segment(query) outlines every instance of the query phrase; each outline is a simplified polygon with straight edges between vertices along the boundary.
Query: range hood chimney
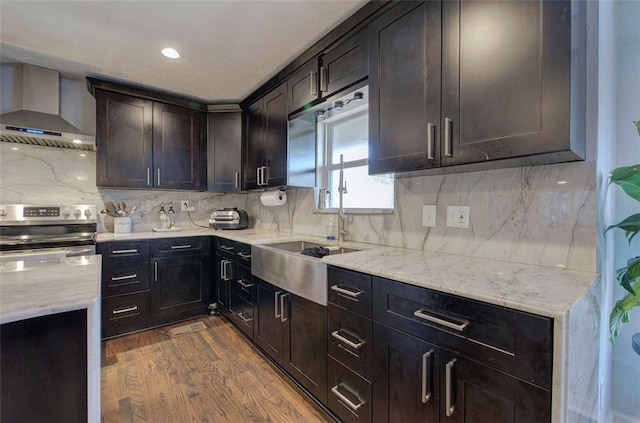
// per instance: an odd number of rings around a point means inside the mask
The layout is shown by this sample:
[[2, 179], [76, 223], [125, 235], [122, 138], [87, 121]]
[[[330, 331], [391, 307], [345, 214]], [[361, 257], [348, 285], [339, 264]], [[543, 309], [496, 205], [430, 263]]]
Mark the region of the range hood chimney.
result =
[[0, 115], [0, 141], [95, 151], [95, 137], [84, 133], [60, 116], [60, 95], [59, 72], [27, 64], [21, 64], [16, 69], [15, 81], [16, 87], [15, 92], [21, 102], [22, 109]]

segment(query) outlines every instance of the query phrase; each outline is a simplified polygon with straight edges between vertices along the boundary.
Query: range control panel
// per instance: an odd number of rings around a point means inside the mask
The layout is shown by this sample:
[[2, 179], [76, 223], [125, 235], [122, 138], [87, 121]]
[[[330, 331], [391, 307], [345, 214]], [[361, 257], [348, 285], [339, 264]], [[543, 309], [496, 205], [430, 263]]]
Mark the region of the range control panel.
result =
[[95, 205], [48, 205], [44, 206], [34, 205], [20, 205], [12, 204], [10, 205], [0, 205], [0, 222], [4, 225], [17, 225], [43, 223], [95, 223], [97, 218]]

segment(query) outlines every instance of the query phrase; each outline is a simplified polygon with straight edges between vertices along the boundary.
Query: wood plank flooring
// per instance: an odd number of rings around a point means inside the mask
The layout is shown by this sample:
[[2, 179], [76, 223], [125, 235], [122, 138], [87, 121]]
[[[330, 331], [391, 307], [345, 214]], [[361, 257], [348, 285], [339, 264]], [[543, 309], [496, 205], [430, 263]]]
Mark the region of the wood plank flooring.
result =
[[[219, 317], [204, 317], [199, 319], [121, 337], [102, 342], [102, 422], [155, 422], [162, 423], [201, 422], [329, 422], [328, 418], [315, 408], [313, 404], [280, 376], [270, 363], [265, 360], [249, 342], [242, 338], [232, 324]], [[170, 329], [197, 321], [205, 322], [207, 329], [173, 338], [168, 335]]]

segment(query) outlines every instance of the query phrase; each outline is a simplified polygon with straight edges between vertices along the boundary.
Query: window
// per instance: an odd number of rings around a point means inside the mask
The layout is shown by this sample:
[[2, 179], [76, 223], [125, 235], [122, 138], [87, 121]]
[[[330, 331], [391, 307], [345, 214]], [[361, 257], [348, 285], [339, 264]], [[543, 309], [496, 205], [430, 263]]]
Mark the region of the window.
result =
[[[328, 207], [339, 208], [339, 195], [338, 191], [340, 167], [340, 155], [343, 155], [343, 170], [347, 191], [343, 196], [343, 207], [350, 209], [394, 209], [394, 178], [390, 175], [368, 175], [368, 91], [365, 87], [336, 101], [326, 108], [317, 112], [318, 158], [317, 177], [318, 187], [328, 189], [330, 193]], [[362, 93], [361, 97], [356, 93]]]

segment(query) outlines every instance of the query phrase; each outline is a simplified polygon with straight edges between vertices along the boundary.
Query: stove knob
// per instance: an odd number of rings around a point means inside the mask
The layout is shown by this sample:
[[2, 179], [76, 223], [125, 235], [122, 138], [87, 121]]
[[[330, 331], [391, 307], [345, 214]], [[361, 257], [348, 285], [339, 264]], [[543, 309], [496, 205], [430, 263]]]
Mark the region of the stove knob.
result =
[[69, 219], [69, 218], [71, 214], [71, 212], [69, 208], [66, 208], [63, 212], [63, 216], [65, 219]]
[[90, 218], [91, 214], [91, 210], [89, 209], [85, 209], [84, 212], [84, 216], [88, 219]]
[[75, 218], [77, 219], [80, 218], [81, 214], [81, 211], [79, 209], [75, 209], [73, 213]]
[[6, 209], [0, 209], [0, 217], [5, 217], [7, 216], [7, 212]]

